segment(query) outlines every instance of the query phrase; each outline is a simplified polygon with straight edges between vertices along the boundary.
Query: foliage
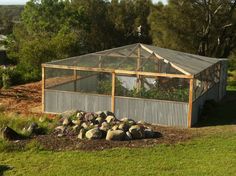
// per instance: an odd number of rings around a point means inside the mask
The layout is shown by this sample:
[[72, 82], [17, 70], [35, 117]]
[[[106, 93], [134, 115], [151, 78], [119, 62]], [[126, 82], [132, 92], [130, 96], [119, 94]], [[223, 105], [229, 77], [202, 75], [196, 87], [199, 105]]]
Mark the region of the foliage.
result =
[[0, 4], [0, 34], [5, 34], [3, 35], [11, 34], [13, 29], [14, 23], [17, 23], [19, 20], [20, 14], [23, 10], [23, 6], [18, 5], [2, 6]]
[[170, 0], [167, 6], [163, 6], [161, 3], [154, 7], [149, 17], [149, 23], [151, 26], [151, 30], [150, 30], [154, 44], [163, 47], [175, 49], [191, 53], [196, 53], [202, 55], [213, 57], [221, 57], [225, 58], [229, 56], [231, 51], [235, 48], [236, 40], [236, 24], [235, 26], [236, 18], [235, 8], [236, 6], [236, 1], [227, 0], [217, 1], [202, 1], [198, 0], [184, 1], [180, 1]]
[[[152, 87], [148, 89], [143, 86], [138, 91], [136, 87], [134, 87], [131, 89], [127, 89], [117, 77], [116, 79], [116, 85], [115, 90], [116, 96], [120, 96], [133, 97], [139, 98], [154, 99], [163, 100], [180, 101], [187, 102], [189, 97], [189, 90], [188, 88], [184, 88], [168, 87], [167, 85], [167, 88], [162, 87]], [[98, 86], [97, 91], [100, 94], [110, 95], [112, 90], [112, 84], [110, 79], [104, 79], [104, 78], [98, 82]]]
[[50, 0], [42, 0], [39, 4], [37, 0], [32, 0], [27, 3], [21, 17], [21, 23], [16, 25], [15, 26], [13, 33], [8, 42], [8, 56], [17, 62], [22, 70], [31, 74], [36, 74], [36, 77], [40, 75], [41, 69], [41, 63], [46, 62], [57, 59], [61, 59], [81, 53], [80, 48], [80, 38], [84, 36], [82, 34], [86, 24], [85, 21], [82, 8], [78, 9], [74, 9], [68, 1]]

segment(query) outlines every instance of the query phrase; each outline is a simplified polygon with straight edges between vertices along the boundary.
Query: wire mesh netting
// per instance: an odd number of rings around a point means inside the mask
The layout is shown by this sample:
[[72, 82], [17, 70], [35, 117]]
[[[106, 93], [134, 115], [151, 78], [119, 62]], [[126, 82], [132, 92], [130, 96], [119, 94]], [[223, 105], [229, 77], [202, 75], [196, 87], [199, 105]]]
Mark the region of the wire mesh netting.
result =
[[220, 64], [216, 64], [211, 67], [205, 70], [198, 75], [194, 80], [194, 87], [193, 96], [193, 100], [195, 100], [199, 97], [203, 95], [205, 93], [220, 81]]
[[[45, 68], [45, 88], [52, 88], [56, 89], [58, 85], [65, 85], [73, 81], [74, 79], [74, 77], [73, 70], [64, 69], [50, 68]], [[65, 92], [67, 90], [65, 86]]]
[[189, 89], [189, 81], [185, 79], [172, 78], [156, 77], [141, 77], [126, 75], [117, 75], [116, 80], [116, 88], [115, 95], [118, 96], [132, 97], [150, 99], [164, 100], [177, 101], [186, 102], [188, 101]]

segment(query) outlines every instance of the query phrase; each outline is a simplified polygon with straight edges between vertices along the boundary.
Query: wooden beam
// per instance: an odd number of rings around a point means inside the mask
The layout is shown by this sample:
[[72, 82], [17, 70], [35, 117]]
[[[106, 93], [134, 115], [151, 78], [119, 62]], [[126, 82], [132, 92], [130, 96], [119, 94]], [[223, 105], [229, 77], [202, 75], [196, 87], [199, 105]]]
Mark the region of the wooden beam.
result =
[[113, 72], [112, 75], [112, 89], [111, 104], [111, 110], [114, 114], [115, 112], [115, 78], [116, 80], [115, 76], [115, 72]]
[[136, 74], [143, 76], [156, 77], [160, 77], [177, 78], [185, 78], [187, 79], [195, 77], [192, 75], [174, 74], [161, 73], [147, 72], [136, 71], [120, 70], [113, 69], [97, 68], [86, 67], [68, 66], [60, 65], [46, 64], [41, 65], [48, 68], [69, 69], [73, 70], [88, 71], [93, 71], [98, 72], [111, 73], [115, 72], [117, 74], [138, 75]]
[[75, 93], [77, 89], [77, 84], [76, 86], [77, 82], [76, 84], [77, 80], [77, 70], [74, 70], [74, 81], [73, 79], [74, 83], [74, 89]]
[[194, 80], [192, 77], [189, 81], [189, 103], [188, 118], [188, 128], [191, 128], [192, 124], [192, 112], [193, 98], [193, 84]]
[[44, 114], [45, 110], [45, 68], [46, 67], [42, 66], [42, 81], [41, 79], [42, 85], [42, 111]]
[[150, 53], [154, 53], [155, 56], [159, 59], [165, 60], [169, 62], [171, 66], [181, 72], [186, 75], [190, 75], [192, 74], [179, 67], [174, 64], [166, 59], [162, 57], [156, 53], [153, 52], [153, 51], [141, 44], [141, 46], [142, 48]]

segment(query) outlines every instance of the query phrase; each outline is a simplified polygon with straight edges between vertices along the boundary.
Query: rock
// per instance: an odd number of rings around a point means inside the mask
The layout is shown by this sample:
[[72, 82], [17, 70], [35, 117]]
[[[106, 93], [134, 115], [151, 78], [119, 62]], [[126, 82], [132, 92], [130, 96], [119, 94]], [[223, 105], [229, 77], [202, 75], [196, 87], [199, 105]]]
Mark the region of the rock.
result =
[[99, 111], [95, 113], [99, 116], [97, 117], [102, 117], [100, 118], [104, 119], [108, 116], [102, 111]]
[[110, 128], [110, 126], [107, 122], [103, 122], [100, 128], [100, 130], [105, 131], [107, 132]]
[[77, 110], [68, 110], [70, 111], [66, 111], [62, 113], [61, 112], [61, 117], [65, 119], [65, 118], [69, 118], [76, 115], [77, 114]]
[[145, 138], [153, 138], [155, 134], [151, 128], [148, 128], [144, 130]]
[[64, 126], [57, 126], [55, 129], [55, 131], [58, 131], [62, 133], [65, 131], [66, 127]]
[[79, 125], [76, 125], [71, 128], [76, 132], [79, 132], [81, 128]]
[[138, 125], [134, 125], [130, 127], [129, 130], [129, 131], [134, 139], [141, 139], [145, 137], [144, 131], [143, 128]]
[[86, 130], [82, 128], [82, 130], [81, 128], [78, 136], [79, 139], [84, 139], [85, 138]]
[[102, 124], [105, 120], [101, 117], [97, 117], [95, 121], [96, 124]]
[[61, 137], [62, 137], [66, 135], [63, 133], [61, 133], [56, 136]]
[[121, 130], [108, 130], [106, 137], [106, 140], [116, 140], [120, 141], [125, 139], [125, 132]]
[[84, 120], [88, 122], [95, 122], [96, 117], [95, 116], [93, 113], [86, 113], [84, 117]]
[[63, 126], [68, 126], [72, 124], [72, 121], [68, 118], [64, 118], [63, 122], [62, 123]]
[[79, 120], [83, 120], [86, 113], [82, 111], [80, 112], [78, 112], [76, 116], [78, 119]]
[[125, 140], [132, 140], [132, 136], [130, 132], [128, 131], [127, 131], [125, 136]]
[[115, 118], [115, 114], [113, 112], [107, 111], [103, 111], [103, 113], [107, 116], [105, 117], [110, 116], [114, 116]]
[[21, 135], [20, 135], [15, 131], [9, 127], [8, 126], [4, 128], [3, 127], [2, 134], [3, 138], [7, 140], [18, 140], [22, 138]]
[[117, 130], [119, 126], [118, 125], [114, 125], [112, 128], [112, 130]]
[[92, 139], [101, 139], [102, 137], [102, 133], [98, 128], [94, 128], [86, 132], [85, 136], [87, 137], [85, 138]]
[[118, 129], [125, 131], [128, 131], [129, 127], [126, 123], [120, 123], [118, 127]]
[[137, 122], [137, 124], [146, 125], [147, 123], [141, 120]]
[[130, 120], [126, 117], [122, 118], [119, 120], [123, 122], [128, 122]]
[[85, 122], [84, 121], [81, 125], [81, 127], [85, 128], [83, 129], [88, 129], [90, 124], [89, 124]]
[[76, 125], [80, 125], [79, 126], [81, 125], [83, 121], [78, 119], [76, 120], [72, 120], [72, 123]]
[[113, 116], [107, 116], [106, 119], [107, 123], [110, 123], [116, 120], [117, 119]]

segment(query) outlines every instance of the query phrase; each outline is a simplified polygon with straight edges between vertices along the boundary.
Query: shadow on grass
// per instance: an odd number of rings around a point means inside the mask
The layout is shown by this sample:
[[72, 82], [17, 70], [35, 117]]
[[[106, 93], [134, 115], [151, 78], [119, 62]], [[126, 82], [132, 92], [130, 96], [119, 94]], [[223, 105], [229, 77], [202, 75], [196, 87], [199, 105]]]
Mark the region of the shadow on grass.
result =
[[236, 90], [229, 90], [231, 91], [227, 91], [227, 94], [225, 98], [218, 104], [216, 106], [208, 116], [208, 117], [204, 119], [200, 119], [198, 123], [194, 126], [197, 127], [211, 126], [226, 125], [231, 125], [236, 124]]
[[0, 176], [4, 176], [4, 172], [5, 172], [12, 169], [12, 167], [5, 165], [0, 165]]

